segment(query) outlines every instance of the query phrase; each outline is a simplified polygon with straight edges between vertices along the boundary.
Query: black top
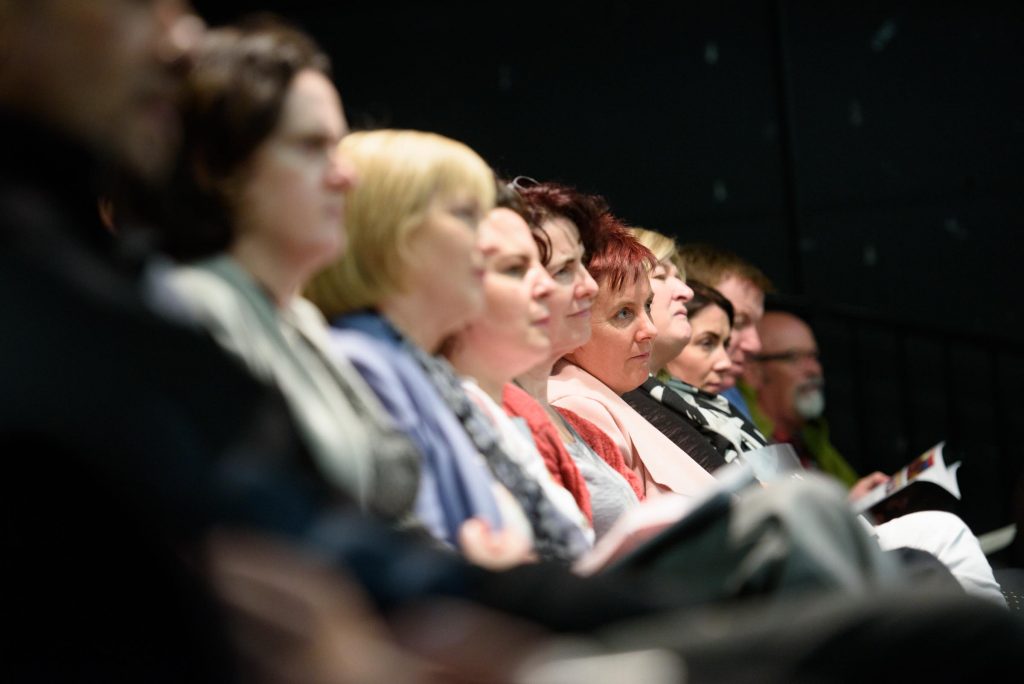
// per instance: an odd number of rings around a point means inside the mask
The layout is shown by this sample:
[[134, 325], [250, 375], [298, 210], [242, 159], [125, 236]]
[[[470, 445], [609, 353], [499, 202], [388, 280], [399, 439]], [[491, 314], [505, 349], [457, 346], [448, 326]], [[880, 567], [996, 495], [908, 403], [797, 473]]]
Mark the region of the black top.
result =
[[624, 400], [636, 411], [706, 470], [711, 473], [726, 463], [724, 457], [712, 444], [707, 436], [699, 431], [680, 414], [655, 399], [642, 387], [622, 395]]

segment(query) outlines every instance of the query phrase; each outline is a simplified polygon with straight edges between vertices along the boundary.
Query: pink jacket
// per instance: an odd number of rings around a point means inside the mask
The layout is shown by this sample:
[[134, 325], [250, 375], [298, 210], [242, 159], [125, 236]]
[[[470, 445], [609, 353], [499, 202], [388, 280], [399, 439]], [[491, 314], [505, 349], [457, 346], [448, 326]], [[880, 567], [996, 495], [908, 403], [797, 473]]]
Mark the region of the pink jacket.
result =
[[548, 382], [548, 398], [553, 405], [570, 410], [593, 423], [610, 437], [622, 453], [625, 463], [637, 473], [644, 483], [647, 496], [663, 491], [670, 491], [685, 496], [699, 496], [716, 483], [710, 474], [598, 379], [576, 366], [564, 361], [558, 361]]

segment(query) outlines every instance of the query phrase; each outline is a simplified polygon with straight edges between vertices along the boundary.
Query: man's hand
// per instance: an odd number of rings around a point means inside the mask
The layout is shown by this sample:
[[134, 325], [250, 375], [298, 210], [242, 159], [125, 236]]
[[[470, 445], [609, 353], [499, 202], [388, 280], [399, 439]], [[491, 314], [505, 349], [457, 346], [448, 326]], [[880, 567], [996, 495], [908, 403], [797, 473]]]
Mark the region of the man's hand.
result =
[[879, 471], [875, 471], [859, 480], [850, 490], [848, 496], [848, 500], [852, 502], [856, 501], [864, 496], [870, 491], [879, 485], [887, 482], [891, 479], [890, 476]]

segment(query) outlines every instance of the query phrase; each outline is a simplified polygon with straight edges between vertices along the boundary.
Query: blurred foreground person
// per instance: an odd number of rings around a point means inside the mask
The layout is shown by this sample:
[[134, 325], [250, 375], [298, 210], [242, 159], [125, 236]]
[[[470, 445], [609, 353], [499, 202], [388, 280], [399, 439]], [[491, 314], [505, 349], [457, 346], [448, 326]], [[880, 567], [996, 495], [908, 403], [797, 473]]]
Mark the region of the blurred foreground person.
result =
[[209, 330], [218, 342], [247, 365], [256, 376], [281, 390], [319, 471], [364, 508], [396, 524], [416, 524], [410, 517], [419, 474], [419, 454], [396, 429], [375, 396], [349, 364], [330, 355], [327, 324], [314, 306], [299, 294], [306, 281], [345, 247], [342, 217], [345, 196], [356, 181], [354, 169], [339, 155], [338, 142], [348, 132], [339, 97], [330, 79], [328, 59], [304, 34], [284, 26], [268, 25], [249, 30], [226, 28], [210, 32], [198, 51], [184, 91], [185, 132], [180, 173], [176, 176], [172, 205], [182, 236], [179, 248], [195, 257], [174, 272], [169, 282], [199, 323]]

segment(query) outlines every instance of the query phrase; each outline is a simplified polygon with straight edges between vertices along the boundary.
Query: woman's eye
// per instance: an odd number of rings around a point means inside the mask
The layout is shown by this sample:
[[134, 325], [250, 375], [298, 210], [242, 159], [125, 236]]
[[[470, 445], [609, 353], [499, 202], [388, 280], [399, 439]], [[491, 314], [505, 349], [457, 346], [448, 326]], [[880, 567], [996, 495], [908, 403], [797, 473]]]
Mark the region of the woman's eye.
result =
[[323, 136], [318, 136], [314, 135], [301, 138], [297, 141], [299, 149], [306, 153], [314, 155], [327, 154], [336, 147], [334, 142]]
[[481, 220], [480, 216], [476, 209], [471, 207], [457, 207], [450, 211], [451, 215], [469, 225], [472, 229], [476, 230]]
[[553, 270], [549, 270], [549, 274], [554, 279], [565, 282], [571, 281], [574, 277], [575, 269], [573, 262], [566, 262], [557, 267]]
[[632, 310], [626, 307], [625, 307], [615, 312], [614, 319], [618, 321], [624, 321], [632, 319], [633, 314]]
[[503, 275], [518, 278], [524, 277], [528, 270], [525, 265], [512, 265], [504, 268], [500, 271]]

